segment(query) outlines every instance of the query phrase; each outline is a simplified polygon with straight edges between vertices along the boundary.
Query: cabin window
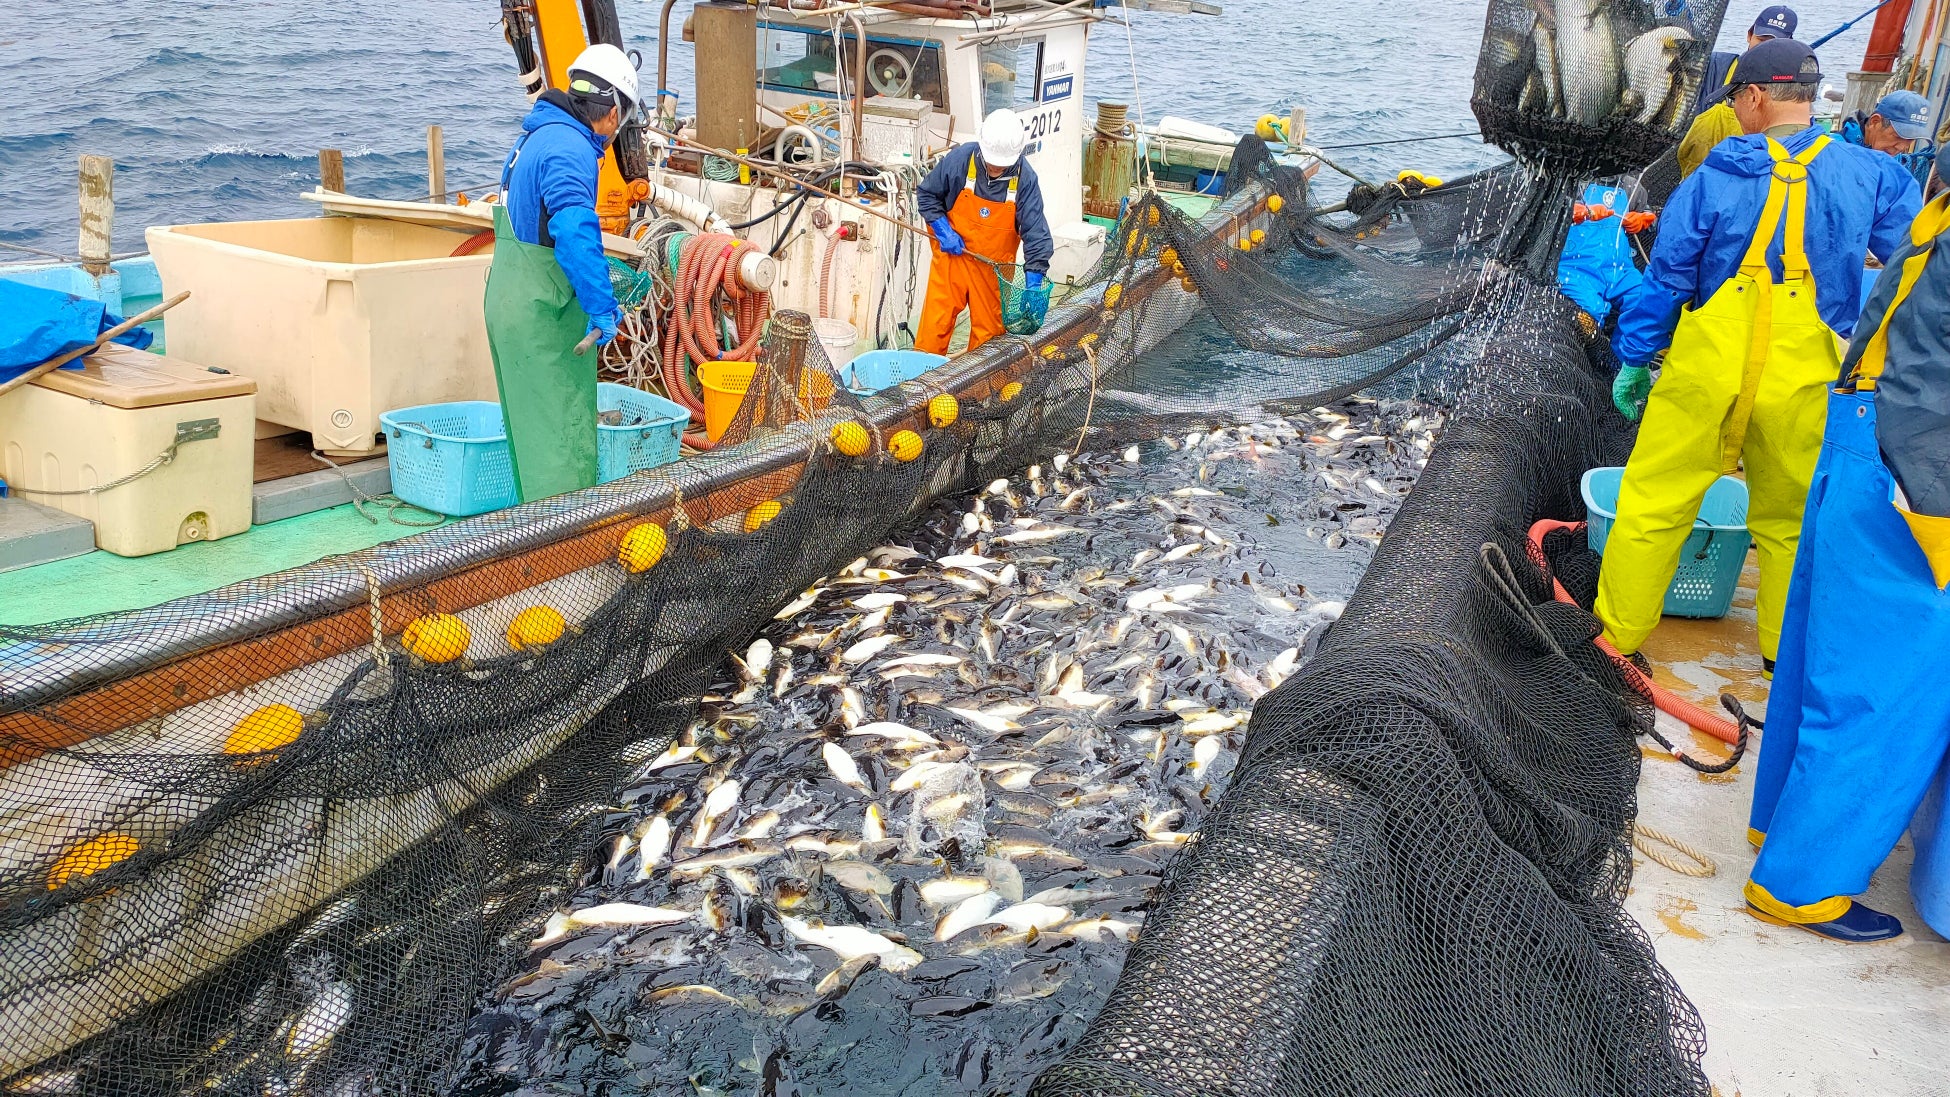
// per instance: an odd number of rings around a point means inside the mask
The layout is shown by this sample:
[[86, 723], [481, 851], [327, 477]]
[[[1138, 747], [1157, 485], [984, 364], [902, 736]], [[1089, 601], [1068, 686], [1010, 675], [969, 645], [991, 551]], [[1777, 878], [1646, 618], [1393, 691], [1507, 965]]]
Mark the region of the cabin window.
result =
[[[761, 23], [761, 83], [765, 90], [825, 97], [852, 97], [857, 35], [845, 34], [844, 58], [837, 56], [835, 36], [830, 32]], [[938, 110], [946, 110], [948, 103], [939, 42], [869, 35], [867, 42], [868, 97], [876, 95], [931, 101]]]
[[984, 117], [998, 109], [1023, 107], [1038, 102], [1044, 47], [1043, 41], [1039, 39], [993, 42], [980, 47], [980, 66]]

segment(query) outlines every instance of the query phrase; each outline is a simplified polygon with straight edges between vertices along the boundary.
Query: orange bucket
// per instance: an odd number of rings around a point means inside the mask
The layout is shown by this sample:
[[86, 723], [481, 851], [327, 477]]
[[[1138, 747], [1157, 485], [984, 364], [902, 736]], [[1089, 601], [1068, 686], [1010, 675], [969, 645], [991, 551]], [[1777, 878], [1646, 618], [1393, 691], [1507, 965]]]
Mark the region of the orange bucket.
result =
[[[697, 376], [702, 388], [707, 439], [714, 443], [720, 439], [735, 419], [757, 368], [756, 363], [747, 361], [724, 361], [698, 363]], [[816, 413], [830, 405], [835, 387], [831, 378], [822, 372], [808, 370], [802, 373], [800, 397]]]

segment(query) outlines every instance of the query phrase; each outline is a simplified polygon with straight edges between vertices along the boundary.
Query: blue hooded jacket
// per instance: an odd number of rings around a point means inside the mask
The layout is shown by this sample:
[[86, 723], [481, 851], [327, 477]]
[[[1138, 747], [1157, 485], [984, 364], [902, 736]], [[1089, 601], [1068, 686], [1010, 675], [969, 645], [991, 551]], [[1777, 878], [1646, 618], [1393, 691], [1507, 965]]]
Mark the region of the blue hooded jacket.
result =
[[[1675, 190], [1664, 209], [1642, 294], [1622, 312], [1612, 347], [1621, 364], [1646, 365], [1669, 345], [1683, 305], [1700, 306], [1736, 273], [1759, 223], [1773, 163], [1762, 134], [1725, 139], [1708, 154], [1704, 164]], [[1804, 248], [1810, 259], [1819, 314], [1843, 339], [1852, 335], [1862, 302], [1862, 270], [1865, 253], [1885, 260], [1906, 241], [1909, 223], [1922, 206], [1917, 182], [1891, 157], [1833, 139], [1809, 168]], [[1824, 131], [1811, 126], [1780, 142], [1792, 154], [1804, 152]], [[1778, 231], [1767, 252], [1774, 277], [1781, 275], [1782, 237]]]
[[1557, 281], [1561, 291], [1601, 325], [1607, 320], [1615, 306], [1622, 312], [1629, 308], [1643, 288], [1643, 277], [1633, 261], [1631, 246], [1623, 227], [1623, 215], [1630, 211], [1630, 194], [1623, 188], [1594, 182], [1586, 187], [1582, 200], [1587, 207], [1609, 207], [1615, 216], [1570, 226], [1557, 269]]
[[516, 238], [526, 243], [553, 246], [556, 257], [582, 308], [593, 318], [610, 316], [618, 310], [604, 252], [595, 204], [600, 162], [608, 142], [569, 112], [564, 94], [549, 90], [535, 103], [523, 124], [524, 133], [511, 152], [502, 171], [502, 194]]

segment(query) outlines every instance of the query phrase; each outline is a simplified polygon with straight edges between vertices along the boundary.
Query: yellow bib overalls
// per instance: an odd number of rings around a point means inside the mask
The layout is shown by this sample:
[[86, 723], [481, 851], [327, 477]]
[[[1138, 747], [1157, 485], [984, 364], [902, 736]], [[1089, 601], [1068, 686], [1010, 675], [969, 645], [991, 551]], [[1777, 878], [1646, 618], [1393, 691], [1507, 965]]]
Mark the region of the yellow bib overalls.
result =
[[[1774, 166], [1764, 207], [1740, 269], [1701, 306], [1683, 310], [1621, 482], [1616, 521], [1605, 549], [1596, 609], [1609, 640], [1623, 653], [1635, 652], [1660, 621], [1662, 603], [1706, 492], [1719, 477], [1745, 466], [1750, 497], [1747, 523], [1759, 551], [1758, 626], [1762, 653], [1774, 659], [1806, 496], [1822, 440], [1827, 390], [1839, 374], [1841, 342], [1820, 316], [1804, 242], [1808, 167], [1829, 143], [1823, 136], [1797, 157], [1769, 137]], [[1767, 248], [1785, 219], [1781, 280], [1775, 283], [1766, 260]]]

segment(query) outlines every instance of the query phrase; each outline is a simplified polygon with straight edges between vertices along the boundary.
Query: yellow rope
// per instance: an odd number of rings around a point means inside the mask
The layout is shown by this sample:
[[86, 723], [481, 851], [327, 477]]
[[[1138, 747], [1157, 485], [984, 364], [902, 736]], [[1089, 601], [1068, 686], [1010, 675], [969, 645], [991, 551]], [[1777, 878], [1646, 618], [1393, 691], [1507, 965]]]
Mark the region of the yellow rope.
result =
[[[1633, 846], [1651, 860], [1681, 875], [1699, 878], [1717, 876], [1717, 863], [1702, 851], [1655, 828], [1634, 822]], [[1659, 845], [1666, 847], [1695, 863], [1690, 864], [1677, 860], [1658, 848]]]

